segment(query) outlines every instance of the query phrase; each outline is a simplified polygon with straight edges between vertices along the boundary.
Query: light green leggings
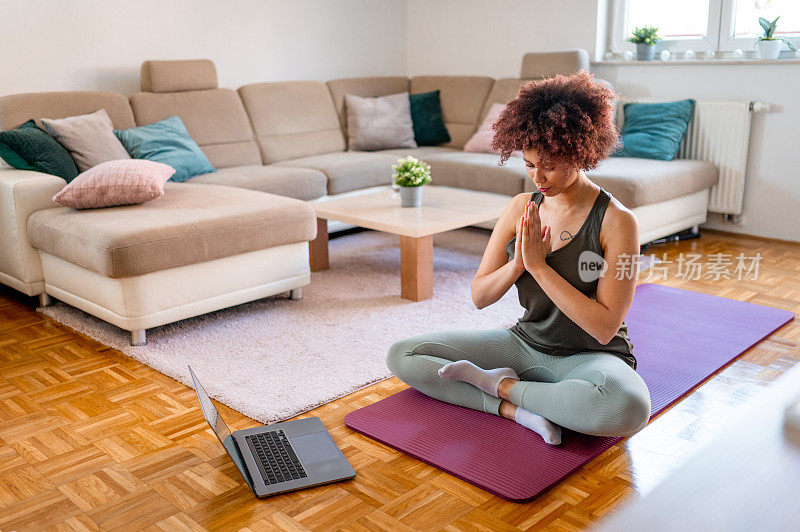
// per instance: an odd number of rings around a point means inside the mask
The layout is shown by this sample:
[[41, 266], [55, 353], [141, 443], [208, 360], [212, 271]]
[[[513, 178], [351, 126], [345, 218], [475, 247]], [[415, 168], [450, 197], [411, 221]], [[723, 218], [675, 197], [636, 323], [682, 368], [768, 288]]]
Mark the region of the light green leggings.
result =
[[600, 436], [628, 436], [640, 430], [647, 424], [650, 414], [650, 396], [646, 385], [638, 373], [620, 358], [610, 353], [596, 352], [562, 356], [544, 354], [530, 347], [508, 329], [492, 330], [455, 330], [421, 334], [398, 341], [391, 346], [387, 358], [387, 366], [398, 378], [424, 394], [442, 401], [497, 415], [501, 399], [490, 395], [467, 383], [444, 379], [436, 372], [445, 364], [459, 360], [467, 360], [484, 369], [511, 367], [521, 379], [510, 388], [509, 397], [511, 402], [560, 426], [582, 433]]

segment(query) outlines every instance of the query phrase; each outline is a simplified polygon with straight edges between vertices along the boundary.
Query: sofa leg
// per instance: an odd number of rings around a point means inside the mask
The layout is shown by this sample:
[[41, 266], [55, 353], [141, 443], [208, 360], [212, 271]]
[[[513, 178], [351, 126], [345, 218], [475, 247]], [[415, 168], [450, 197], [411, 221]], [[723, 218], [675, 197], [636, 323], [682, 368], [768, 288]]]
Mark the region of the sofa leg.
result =
[[146, 329], [141, 329], [139, 330], [135, 330], [131, 331], [131, 335], [130, 346], [141, 346], [147, 344], [146, 335]]
[[693, 225], [691, 229], [691, 232], [694, 233], [699, 233], [699, 225]]
[[302, 297], [302, 287], [297, 288], [293, 289], [290, 292], [290, 300], [300, 300]]
[[39, 294], [39, 303], [40, 307], [45, 307], [49, 306], [53, 304], [53, 300], [48, 294], [43, 292], [43, 293]]

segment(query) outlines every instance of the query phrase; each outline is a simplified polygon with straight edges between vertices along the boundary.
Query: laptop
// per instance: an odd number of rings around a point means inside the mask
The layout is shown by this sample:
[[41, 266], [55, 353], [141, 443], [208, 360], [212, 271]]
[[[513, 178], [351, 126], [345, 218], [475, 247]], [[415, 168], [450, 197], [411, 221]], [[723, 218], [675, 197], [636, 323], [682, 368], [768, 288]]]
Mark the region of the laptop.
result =
[[356, 473], [334, 441], [318, 417], [313, 417], [277, 423], [231, 433], [194, 373], [189, 366], [190, 374], [205, 418], [256, 496], [264, 497], [328, 483], [355, 478]]

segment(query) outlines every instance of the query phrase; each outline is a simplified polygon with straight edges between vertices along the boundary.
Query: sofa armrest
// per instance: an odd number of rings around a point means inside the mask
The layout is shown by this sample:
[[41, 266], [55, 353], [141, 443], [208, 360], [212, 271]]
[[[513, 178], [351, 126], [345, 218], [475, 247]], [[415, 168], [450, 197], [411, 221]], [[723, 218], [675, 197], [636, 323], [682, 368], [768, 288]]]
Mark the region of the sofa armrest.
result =
[[65, 180], [56, 176], [33, 171], [21, 170], [8, 167], [0, 167], [0, 282], [16, 289], [28, 295], [36, 295], [45, 291], [41, 264], [37, 250], [29, 245], [27, 235], [27, 222], [30, 215], [37, 211], [59, 206], [51, 200], [53, 196], [66, 185]]

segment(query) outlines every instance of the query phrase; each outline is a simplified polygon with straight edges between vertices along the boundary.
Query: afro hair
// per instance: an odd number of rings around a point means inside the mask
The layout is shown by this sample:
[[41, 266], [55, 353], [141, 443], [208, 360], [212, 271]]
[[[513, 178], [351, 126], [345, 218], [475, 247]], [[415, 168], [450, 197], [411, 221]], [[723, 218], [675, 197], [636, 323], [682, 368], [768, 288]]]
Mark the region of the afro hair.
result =
[[500, 166], [506, 161], [514, 151], [535, 149], [543, 165], [559, 164], [586, 170], [596, 167], [599, 162], [618, 149], [620, 145], [619, 136], [614, 120], [616, 94], [606, 82], [597, 80], [585, 69], [571, 75], [559, 75], [539, 81], [528, 82], [519, 89], [514, 100], [510, 101], [492, 127], [495, 132], [491, 147], [500, 154]]

